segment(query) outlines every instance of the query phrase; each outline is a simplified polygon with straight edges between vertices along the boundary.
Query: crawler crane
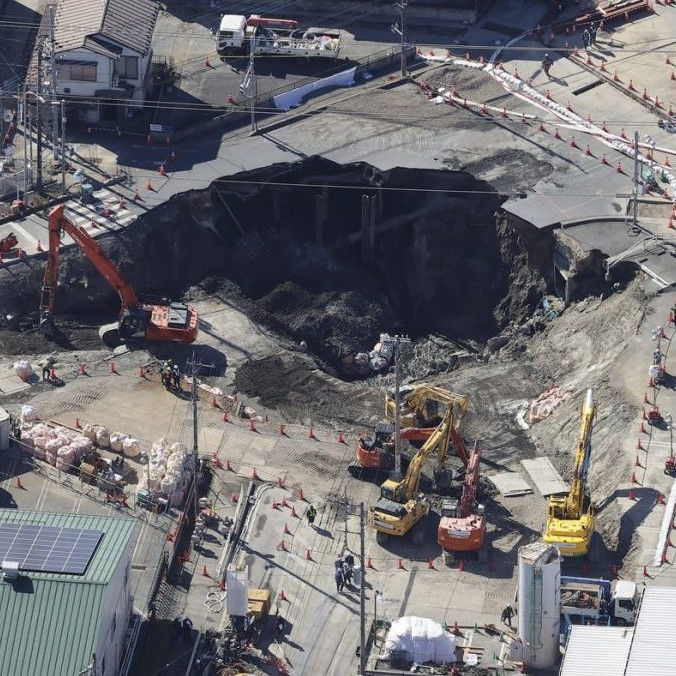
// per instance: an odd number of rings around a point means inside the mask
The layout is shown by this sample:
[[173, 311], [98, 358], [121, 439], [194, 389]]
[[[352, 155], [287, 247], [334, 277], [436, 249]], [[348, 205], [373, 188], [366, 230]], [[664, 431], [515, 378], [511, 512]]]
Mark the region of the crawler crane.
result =
[[556, 546], [563, 556], [572, 557], [584, 556], [589, 552], [596, 520], [596, 511], [591, 499], [588, 484], [588, 476], [592, 448], [591, 444], [593, 424], [597, 406], [594, 400], [593, 389], [588, 389], [582, 409], [582, 416], [580, 436], [576, 455], [574, 473], [570, 491], [566, 496], [550, 496], [548, 514], [544, 537], [545, 542]]
[[48, 220], [49, 236], [49, 247], [42, 288], [40, 308], [40, 325], [47, 336], [54, 334], [54, 311], [56, 290], [58, 282], [59, 250], [62, 234], [66, 233], [72, 238], [98, 271], [119, 294], [121, 301], [120, 320], [115, 326], [123, 340], [142, 338], [151, 341], [168, 341], [192, 344], [198, 333], [198, 319], [195, 310], [183, 304], [170, 302], [153, 304], [141, 302], [132, 287], [121, 275], [118, 269], [103, 251], [100, 244], [82, 227], [76, 225], [65, 216], [63, 205], [59, 205], [50, 212]]

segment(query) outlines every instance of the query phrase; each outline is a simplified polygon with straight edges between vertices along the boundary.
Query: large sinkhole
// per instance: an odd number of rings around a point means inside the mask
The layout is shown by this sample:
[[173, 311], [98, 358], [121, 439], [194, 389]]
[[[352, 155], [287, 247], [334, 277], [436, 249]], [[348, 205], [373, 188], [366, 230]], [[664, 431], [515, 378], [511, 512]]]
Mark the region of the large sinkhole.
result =
[[[198, 284], [201, 293], [234, 296], [261, 320], [297, 341], [305, 340], [311, 350], [346, 376], [350, 355], [371, 348], [381, 332], [405, 332], [414, 338], [434, 333], [456, 340], [483, 342], [513, 321], [523, 321], [536, 306], [546, 288], [552, 260], [551, 236], [511, 221], [500, 210], [502, 197], [487, 184], [464, 172], [402, 168], [380, 171], [365, 163], [340, 165], [318, 157], [291, 164], [276, 165], [217, 180], [209, 190], [181, 194], [144, 216], [127, 230], [104, 238], [104, 247], [139, 291], [176, 294]], [[117, 297], [78, 251], [63, 255], [56, 311], [87, 321], [118, 308]], [[37, 263], [21, 295], [3, 294], [3, 312], [36, 308], [42, 263]], [[10, 291], [5, 278], [0, 291]]]

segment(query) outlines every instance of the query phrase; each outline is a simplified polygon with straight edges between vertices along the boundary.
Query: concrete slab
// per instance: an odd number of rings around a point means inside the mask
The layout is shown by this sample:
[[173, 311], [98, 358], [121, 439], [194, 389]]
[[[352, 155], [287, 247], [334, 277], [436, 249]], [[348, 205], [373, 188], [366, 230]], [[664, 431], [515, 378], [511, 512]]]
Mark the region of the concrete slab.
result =
[[514, 497], [528, 494], [533, 492], [532, 488], [521, 475], [515, 472], [502, 472], [486, 477], [493, 483], [503, 496], [508, 497]]
[[545, 457], [538, 457], [538, 458], [522, 460], [521, 464], [529, 475], [530, 478], [544, 497], [554, 494], [567, 492], [569, 489], [568, 484], [563, 480], [558, 472], [554, 467], [549, 458]]

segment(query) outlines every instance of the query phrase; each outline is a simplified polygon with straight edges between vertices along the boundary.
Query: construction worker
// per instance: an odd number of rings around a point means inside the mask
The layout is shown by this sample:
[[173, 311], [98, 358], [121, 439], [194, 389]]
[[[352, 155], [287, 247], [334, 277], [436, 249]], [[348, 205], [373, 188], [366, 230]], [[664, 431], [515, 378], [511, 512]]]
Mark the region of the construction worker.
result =
[[175, 363], [172, 370], [172, 378], [174, 387], [179, 391], [181, 390], [180, 379], [180, 371], [179, 366]]
[[514, 611], [511, 605], [507, 605], [502, 612], [501, 618], [502, 622], [506, 624], [510, 627], [512, 626], [511, 621], [514, 615]]
[[591, 34], [589, 30], [590, 29], [585, 29], [582, 34], [583, 46], [585, 50], [587, 50], [591, 43]]
[[49, 380], [50, 371], [54, 363], [53, 358], [49, 357], [45, 357], [38, 362], [38, 364], [41, 368], [42, 374], [42, 380]]
[[278, 637], [283, 637], [285, 630], [285, 622], [284, 618], [280, 615], [278, 610], [276, 622], [276, 629]]
[[346, 559], [343, 564], [343, 575], [345, 582], [347, 586], [351, 586], [352, 584], [353, 571], [353, 567]]
[[547, 76], [551, 79], [550, 74], [550, 69], [553, 64], [553, 62], [551, 58], [548, 53], [546, 53], [543, 60], [541, 65], [542, 65], [543, 70]]
[[172, 368], [169, 361], [164, 361], [162, 368], [162, 381], [166, 389], [168, 390], [171, 388]]
[[316, 517], [317, 513], [316, 510], [313, 505], [308, 506], [307, 515], [308, 522], [311, 527], [314, 527], [314, 521]]
[[340, 568], [336, 568], [335, 573], [335, 580], [338, 594], [341, 592], [345, 584], [345, 580], [343, 571], [342, 567]]
[[589, 29], [590, 35], [590, 46], [595, 46], [597, 38], [598, 26], [596, 22], [592, 22]]

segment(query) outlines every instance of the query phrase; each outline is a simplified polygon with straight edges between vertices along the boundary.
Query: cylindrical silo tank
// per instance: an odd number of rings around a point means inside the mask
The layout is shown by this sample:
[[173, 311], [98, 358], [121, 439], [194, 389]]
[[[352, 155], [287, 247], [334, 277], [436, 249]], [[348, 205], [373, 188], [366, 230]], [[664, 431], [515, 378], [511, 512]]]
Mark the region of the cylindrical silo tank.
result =
[[525, 664], [538, 668], [548, 668], [553, 666], [559, 661], [560, 605], [560, 553], [556, 547], [542, 542], [534, 542], [520, 548], [518, 555], [518, 635], [521, 643], [522, 657]]

